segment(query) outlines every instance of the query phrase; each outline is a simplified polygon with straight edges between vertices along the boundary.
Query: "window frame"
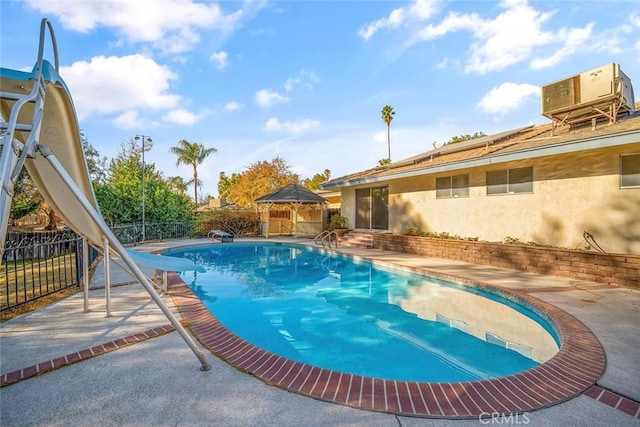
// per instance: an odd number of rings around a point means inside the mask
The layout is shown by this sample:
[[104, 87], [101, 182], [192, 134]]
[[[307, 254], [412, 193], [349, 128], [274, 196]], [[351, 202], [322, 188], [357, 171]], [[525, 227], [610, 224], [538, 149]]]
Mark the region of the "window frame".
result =
[[638, 178], [638, 182], [630, 185], [624, 183], [625, 179], [625, 176], [634, 175], [640, 175], [640, 168], [636, 171], [632, 170], [631, 173], [624, 174], [624, 167], [623, 158], [628, 157], [632, 158], [637, 156], [639, 164], [640, 166], [640, 153], [631, 153], [627, 154], [621, 154], [619, 164], [619, 189], [629, 189], [640, 188], [640, 178]]
[[[534, 180], [533, 166], [525, 166], [525, 167], [501, 169], [498, 170], [486, 171], [485, 180], [486, 195], [489, 196], [510, 195], [527, 194], [533, 194], [534, 192], [533, 184]], [[518, 182], [514, 181], [518, 175], [515, 171], [524, 172], [524, 170], [530, 170], [525, 175], [526, 177], [530, 177], [530, 180]], [[491, 191], [491, 189], [497, 187], [504, 188], [504, 191]], [[494, 177], [495, 184], [490, 184], [490, 174]], [[528, 188], [524, 191], [517, 189], [521, 186], [525, 186]]]
[[[463, 174], [440, 177], [436, 177], [436, 186], [435, 191], [436, 199], [463, 198], [469, 198], [470, 194], [469, 187], [469, 173]], [[463, 182], [464, 186], [455, 186], [455, 178], [463, 178]], [[448, 180], [448, 186], [440, 188], [438, 186], [439, 179], [442, 183], [442, 180]], [[448, 195], [439, 195], [439, 191], [443, 191], [444, 190], [448, 190]], [[460, 194], [455, 194], [457, 190]]]

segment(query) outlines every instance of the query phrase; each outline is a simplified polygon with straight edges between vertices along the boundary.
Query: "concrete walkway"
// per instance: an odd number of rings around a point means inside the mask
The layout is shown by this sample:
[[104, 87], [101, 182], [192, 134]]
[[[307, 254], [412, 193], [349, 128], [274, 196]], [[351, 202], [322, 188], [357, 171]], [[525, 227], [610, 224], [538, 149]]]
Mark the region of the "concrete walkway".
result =
[[[202, 373], [198, 360], [155, 305], [139, 284], [115, 286], [111, 289], [111, 316], [106, 318], [102, 269], [100, 265], [93, 278], [89, 313], [84, 313], [82, 292], [47, 307], [0, 324], [0, 370], [6, 382], [6, 373], [28, 373], [28, 368], [57, 360], [63, 367], [0, 388], [0, 425], [5, 426], [278, 426], [449, 426], [508, 424], [542, 426], [570, 425], [619, 426], [640, 425], [640, 291], [597, 284], [384, 251], [340, 248], [344, 252], [402, 266], [425, 268], [445, 274], [466, 277], [527, 293], [569, 312], [593, 331], [607, 352], [606, 372], [589, 393], [549, 408], [519, 415], [507, 414], [501, 418], [477, 420], [448, 420], [404, 417], [382, 413], [368, 412], [319, 401], [270, 386], [251, 376], [238, 371], [207, 352], [207, 357], [214, 368]], [[208, 243], [203, 239], [145, 245], [144, 250], [154, 250], [187, 244]], [[111, 266], [112, 283], [128, 283], [132, 279]], [[106, 343], [117, 343], [113, 351], [94, 351], [98, 357], [85, 351]], [[173, 308], [171, 297], [165, 294], [164, 301]], [[74, 353], [84, 360], [72, 364]]]

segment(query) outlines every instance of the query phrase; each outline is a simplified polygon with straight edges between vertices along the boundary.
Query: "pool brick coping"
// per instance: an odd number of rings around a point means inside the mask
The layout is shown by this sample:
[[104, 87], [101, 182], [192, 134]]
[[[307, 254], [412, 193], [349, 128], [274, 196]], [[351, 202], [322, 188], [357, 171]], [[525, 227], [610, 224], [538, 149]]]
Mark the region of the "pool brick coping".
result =
[[[591, 390], [604, 372], [606, 361], [603, 347], [588, 328], [571, 315], [554, 306], [524, 294], [466, 279], [409, 267], [416, 272], [427, 273], [463, 284], [482, 287], [521, 302], [540, 313], [553, 324], [562, 344], [558, 353], [550, 360], [529, 370], [500, 378], [467, 382], [433, 383], [378, 379], [333, 371], [290, 360], [264, 350], [240, 338], [224, 327], [177, 275], [172, 278], [170, 292], [177, 307], [193, 333], [207, 349], [239, 370], [252, 375], [273, 386], [321, 400], [360, 409], [418, 417], [449, 418], [468, 418], [489, 417], [493, 414], [523, 413], [556, 405]], [[630, 413], [638, 402], [616, 395], [625, 412]], [[607, 403], [614, 400], [600, 397], [600, 401]], [[586, 394], [592, 397], [595, 392], [591, 391]], [[637, 409], [632, 416], [639, 417]]]

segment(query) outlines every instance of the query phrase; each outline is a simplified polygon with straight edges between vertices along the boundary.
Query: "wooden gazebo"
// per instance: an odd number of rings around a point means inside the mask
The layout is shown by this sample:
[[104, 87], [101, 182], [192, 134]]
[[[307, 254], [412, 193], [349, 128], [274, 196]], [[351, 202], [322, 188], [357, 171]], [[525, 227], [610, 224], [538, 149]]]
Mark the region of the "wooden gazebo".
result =
[[263, 196], [255, 200], [260, 214], [261, 228], [261, 233], [263, 237], [277, 236], [314, 237], [323, 230], [325, 212], [326, 199], [298, 184], [292, 183]]

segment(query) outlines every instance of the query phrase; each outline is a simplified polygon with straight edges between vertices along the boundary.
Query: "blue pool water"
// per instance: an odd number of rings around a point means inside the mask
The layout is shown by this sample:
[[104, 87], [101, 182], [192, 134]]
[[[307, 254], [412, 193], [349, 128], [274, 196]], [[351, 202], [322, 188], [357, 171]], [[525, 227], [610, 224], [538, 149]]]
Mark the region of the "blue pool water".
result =
[[296, 245], [265, 243], [233, 243], [170, 250], [169, 255], [189, 258], [206, 267], [207, 273], [189, 273], [184, 279], [207, 308], [230, 330], [240, 337], [266, 350], [293, 360], [337, 371], [378, 378], [431, 382], [468, 381], [498, 377], [529, 369], [549, 359], [558, 351], [558, 339], [546, 321], [527, 308], [498, 296], [431, 277], [378, 267], [369, 262], [355, 261], [351, 258]]

